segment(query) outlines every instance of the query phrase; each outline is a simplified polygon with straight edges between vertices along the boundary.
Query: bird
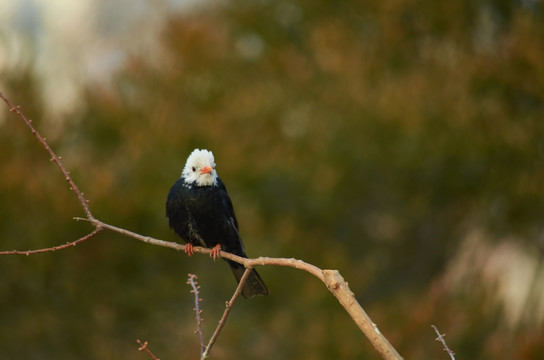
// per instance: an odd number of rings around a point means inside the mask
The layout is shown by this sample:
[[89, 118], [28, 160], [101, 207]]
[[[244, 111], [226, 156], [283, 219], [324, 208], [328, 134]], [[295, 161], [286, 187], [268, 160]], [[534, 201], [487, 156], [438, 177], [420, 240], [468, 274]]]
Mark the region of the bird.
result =
[[[239, 232], [238, 223], [231, 200], [224, 184], [217, 174], [213, 153], [205, 149], [198, 149], [193, 150], [187, 159], [180, 178], [173, 184], [168, 194], [166, 204], [166, 215], [169, 221], [169, 227], [186, 243], [185, 252], [190, 257], [194, 252], [193, 246], [200, 246], [213, 249], [210, 254], [214, 259], [219, 256], [220, 250], [247, 258]], [[269, 291], [267, 287], [256, 270], [252, 269], [241, 291], [242, 296], [247, 299], [251, 298], [257, 295], [268, 295]], [[226, 259], [238, 283], [245, 271], [245, 267], [238, 263]]]

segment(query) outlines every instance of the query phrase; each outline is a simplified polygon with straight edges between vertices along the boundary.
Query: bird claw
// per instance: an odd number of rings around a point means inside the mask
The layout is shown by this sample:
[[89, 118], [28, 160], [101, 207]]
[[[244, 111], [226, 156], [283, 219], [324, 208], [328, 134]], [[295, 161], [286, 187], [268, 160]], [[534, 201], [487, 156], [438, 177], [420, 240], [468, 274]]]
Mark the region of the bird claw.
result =
[[192, 256], [194, 253], [193, 244], [191, 243], [187, 243], [185, 247], [184, 253], [185, 252], [188, 256]]
[[220, 257], [220, 255], [221, 248], [220, 244], [218, 244], [212, 248], [210, 254], [210, 258], [211, 256], [214, 260], [215, 261], [217, 257]]

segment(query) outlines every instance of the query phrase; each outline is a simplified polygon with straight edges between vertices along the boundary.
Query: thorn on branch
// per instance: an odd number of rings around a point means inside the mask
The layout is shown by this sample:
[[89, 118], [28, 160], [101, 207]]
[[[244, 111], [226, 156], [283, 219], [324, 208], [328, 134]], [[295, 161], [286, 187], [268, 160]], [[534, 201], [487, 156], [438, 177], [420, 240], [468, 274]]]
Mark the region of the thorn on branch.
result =
[[435, 325], [431, 325], [431, 326], [435, 331], [438, 336], [435, 340], [441, 342], [443, 345], [443, 350], [447, 352], [452, 360], [455, 360], [455, 356], [454, 358], [455, 353], [448, 347], [444, 338], [446, 334], [440, 334], [440, 333]]
[[140, 344], [140, 347], [137, 349], [140, 351], [144, 350], [145, 351], [150, 355], [152, 359], [157, 360], [161, 360], [155, 356], [150, 350], [147, 346], [148, 344], [148, 342], [146, 341], [142, 343], [138, 338], [137, 340], [138, 344]]
[[199, 334], [200, 343], [201, 347], [201, 355], [206, 350], [204, 346], [204, 339], [201, 324], [203, 320], [202, 315], [203, 310], [200, 309], [200, 302], [203, 300], [199, 298], [199, 291], [200, 287], [196, 280], [197, 276], [193, 274], [188, 274], [188, 278], [187, 283], [193, 288], [190, 292], [194, 294], [195, 302], [195, 306], [193, 309], [195, 312], [195, 318], [197, 322], [197, 328], [194, 334]]
[[141, 351], [147, 348], [148, 343], [146, 340], [142, 345], [142, 343], [138, 338], [137, 342], [141, 345], [138, 349], [140, 351]]

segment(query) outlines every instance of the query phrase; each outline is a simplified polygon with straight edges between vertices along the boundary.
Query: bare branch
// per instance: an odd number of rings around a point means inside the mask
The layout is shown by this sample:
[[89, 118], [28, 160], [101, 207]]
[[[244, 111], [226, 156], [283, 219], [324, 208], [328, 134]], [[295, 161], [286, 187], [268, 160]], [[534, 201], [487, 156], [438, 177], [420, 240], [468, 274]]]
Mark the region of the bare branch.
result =
[[40, 249], [34, 250], [30, 250], [22, 251], [18, 250], [4, 251], [0, 251], [0, 255], [31, 255], [39, 253], [50, 252], [61, 250], [65, 249], [69, 247], [73, 247], [93, 237], [103, 229], [100, 227], [96, 227], [94, 231], [79, 239], [72, 242], [69, 242], [63, 245], [54, 246], [54, 247]]
[[138, 349], [140, 351], [144, 350], [145, 351], [149, 354], [152, 359], [157, 360], [161, 360], [155, 356], [150, 350], [147, 346], [148, 344], [148, 342], [146, 340], [143, 344], [138, 338], [137, 342], [141, 345]]
[[0, 97], [10, 108], [10, 112], [15, 112], [26, 124], [30, 129], [32, 133], [44, 147], [51, 157], [51, 161], [55, 163], [63, 174], [66, 180], [69, 184], [71, 189], [76, 195], [86, 215], [89, 220], [95, 220], [88, 205], [88, 201], [73, 180], [69, 173], [61, 162], [61, 157], [57, 156], [53, 151], [46, 141], [46, 138], [42, 137], [38, 131], [32, 126], [32, 121], [26, 117], [20, 109], [20, 106], [15, 106], [0, 92]]
[[201, 299], [199, 297], [199, 290], [200, 286], [198, 284], [196, 280], [197, 276], [193, 274], [188, 274], [189, 277], [187, 282], [192, 288], [192, 293], [194, 293], [195, 301], [195, 307], [194, 309], [196, 314], [197, 326], [197, 330], [194, 332], [199, 334], [199, 336], [201, 347], [201, 354], [203, 354], [206, 348], [205, 349], [203, 334], [201, 325], [202, 321], [202, 316], [201, 318], [202, 311], [200, 308], [200, 303]]
[[444, 348], [444, 352], [445, 350], [449, 355], [451, 359], [451, 360], [455, 360], [455, 356], [454, 358], [455, 353], [450, 349], [449, 348], [446, 343], [444, 338], [445, 336], [445, 334], [440, 334], [440, 333], [435, 325], [431, 325], [431, 326], [434, 330], [438, 336], [438, 337], [434, 340], [439, 341], [443, 344]]
[[327, 287], [349, 314], [361, 330], [367, 337], [375, 348], [382, 356], [385, 359], [403, 359], [396, 350], [382, 334], [375, 323], [374, 324], [356, 299], [353, 293], [349, 288], [347, 283], [337, 270], [322, 270], [324, 281]]
[[217, 327], [208, 344], [204, 352], [201, 356], [201, 360], [207, 359], [208, 356], [220, 333], [226, 322], [228, 316], [234, 304], [241, 292], [242, 288], [246, 281], [249, 275], [253, 268], [247, 267], [230, 301], [226, 302], [226, 308], [219, 322]]

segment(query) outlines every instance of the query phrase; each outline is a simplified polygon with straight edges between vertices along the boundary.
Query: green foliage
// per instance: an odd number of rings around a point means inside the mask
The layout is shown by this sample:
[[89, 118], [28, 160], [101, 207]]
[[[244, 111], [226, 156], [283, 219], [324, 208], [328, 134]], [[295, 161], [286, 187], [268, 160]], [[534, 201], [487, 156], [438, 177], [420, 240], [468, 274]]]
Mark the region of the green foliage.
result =
[[[537, 358], [544, 353], [542, 324], [535, 328], [521, 324], [514, 332], [502, 328], [498, 306], [490, 316], [478, 293], [455, 296], [441, 285], [441, 275], [468, 231], [481, 227], [497, 239], [515, 235], [526, 246], [534, 246], [542, 231], [544, 143], [544, 25], [542, 11], [507, 2], [386, 2], [234, 1], [223, 7], [171, 18], [161, 39], [167, 52], [159, 67], [149, 66], [145, 59], [131, 58], [110, 90], [88, 88], [87, 105], [80, 119], [71, 119], [52, 142], [90, 201], [95, 216], [106, 222], [158, 238], [177, 241], [164, 216], [165, 197], [193, 147], [212, 149], [220, 174], [231, 194], [249, 256], [297, 257], [324, 268], [338, 268], [375, 322], [405, 358], [446, 358], [429, 324], [436, 324], [460, 358]], [[198, 344], [185, 273], [197, 273], [202, 287], [205, 334], [209, 336], [235, 283], [225, 266], [199, 256], [191, 258], [105, 233], [81, 246], [58, 253], [26, 257], [3, 257], [0, 266], [7, 279], [0, 285], [3, 325], [0, 331], [0, 358], [147, 358], [137, 352], [136, 338], [149, 341], [151, 349], [163, 359], [198, 357]], [[377, 357], [376, 353], [318, 281], [286, 269], [266, 268], [259, 270], [271, 289], [271, 296], [238, 303], [214, 351], [213, 358], [318, 359]], [[60, 177], [22, 123], [10, 115], [0, 127], [2, 158], [0, 240], [1, 249], [45, 247], [76, 239], [87, 231], [88, 225], [70, 221], [81, 213]], [[12, 82], [6, 94], [36, 120], [41, 131], [47, 135], [49, 124], [38, 121], [42, 112], [36, 101], [33, 81], [27, 78]]]

